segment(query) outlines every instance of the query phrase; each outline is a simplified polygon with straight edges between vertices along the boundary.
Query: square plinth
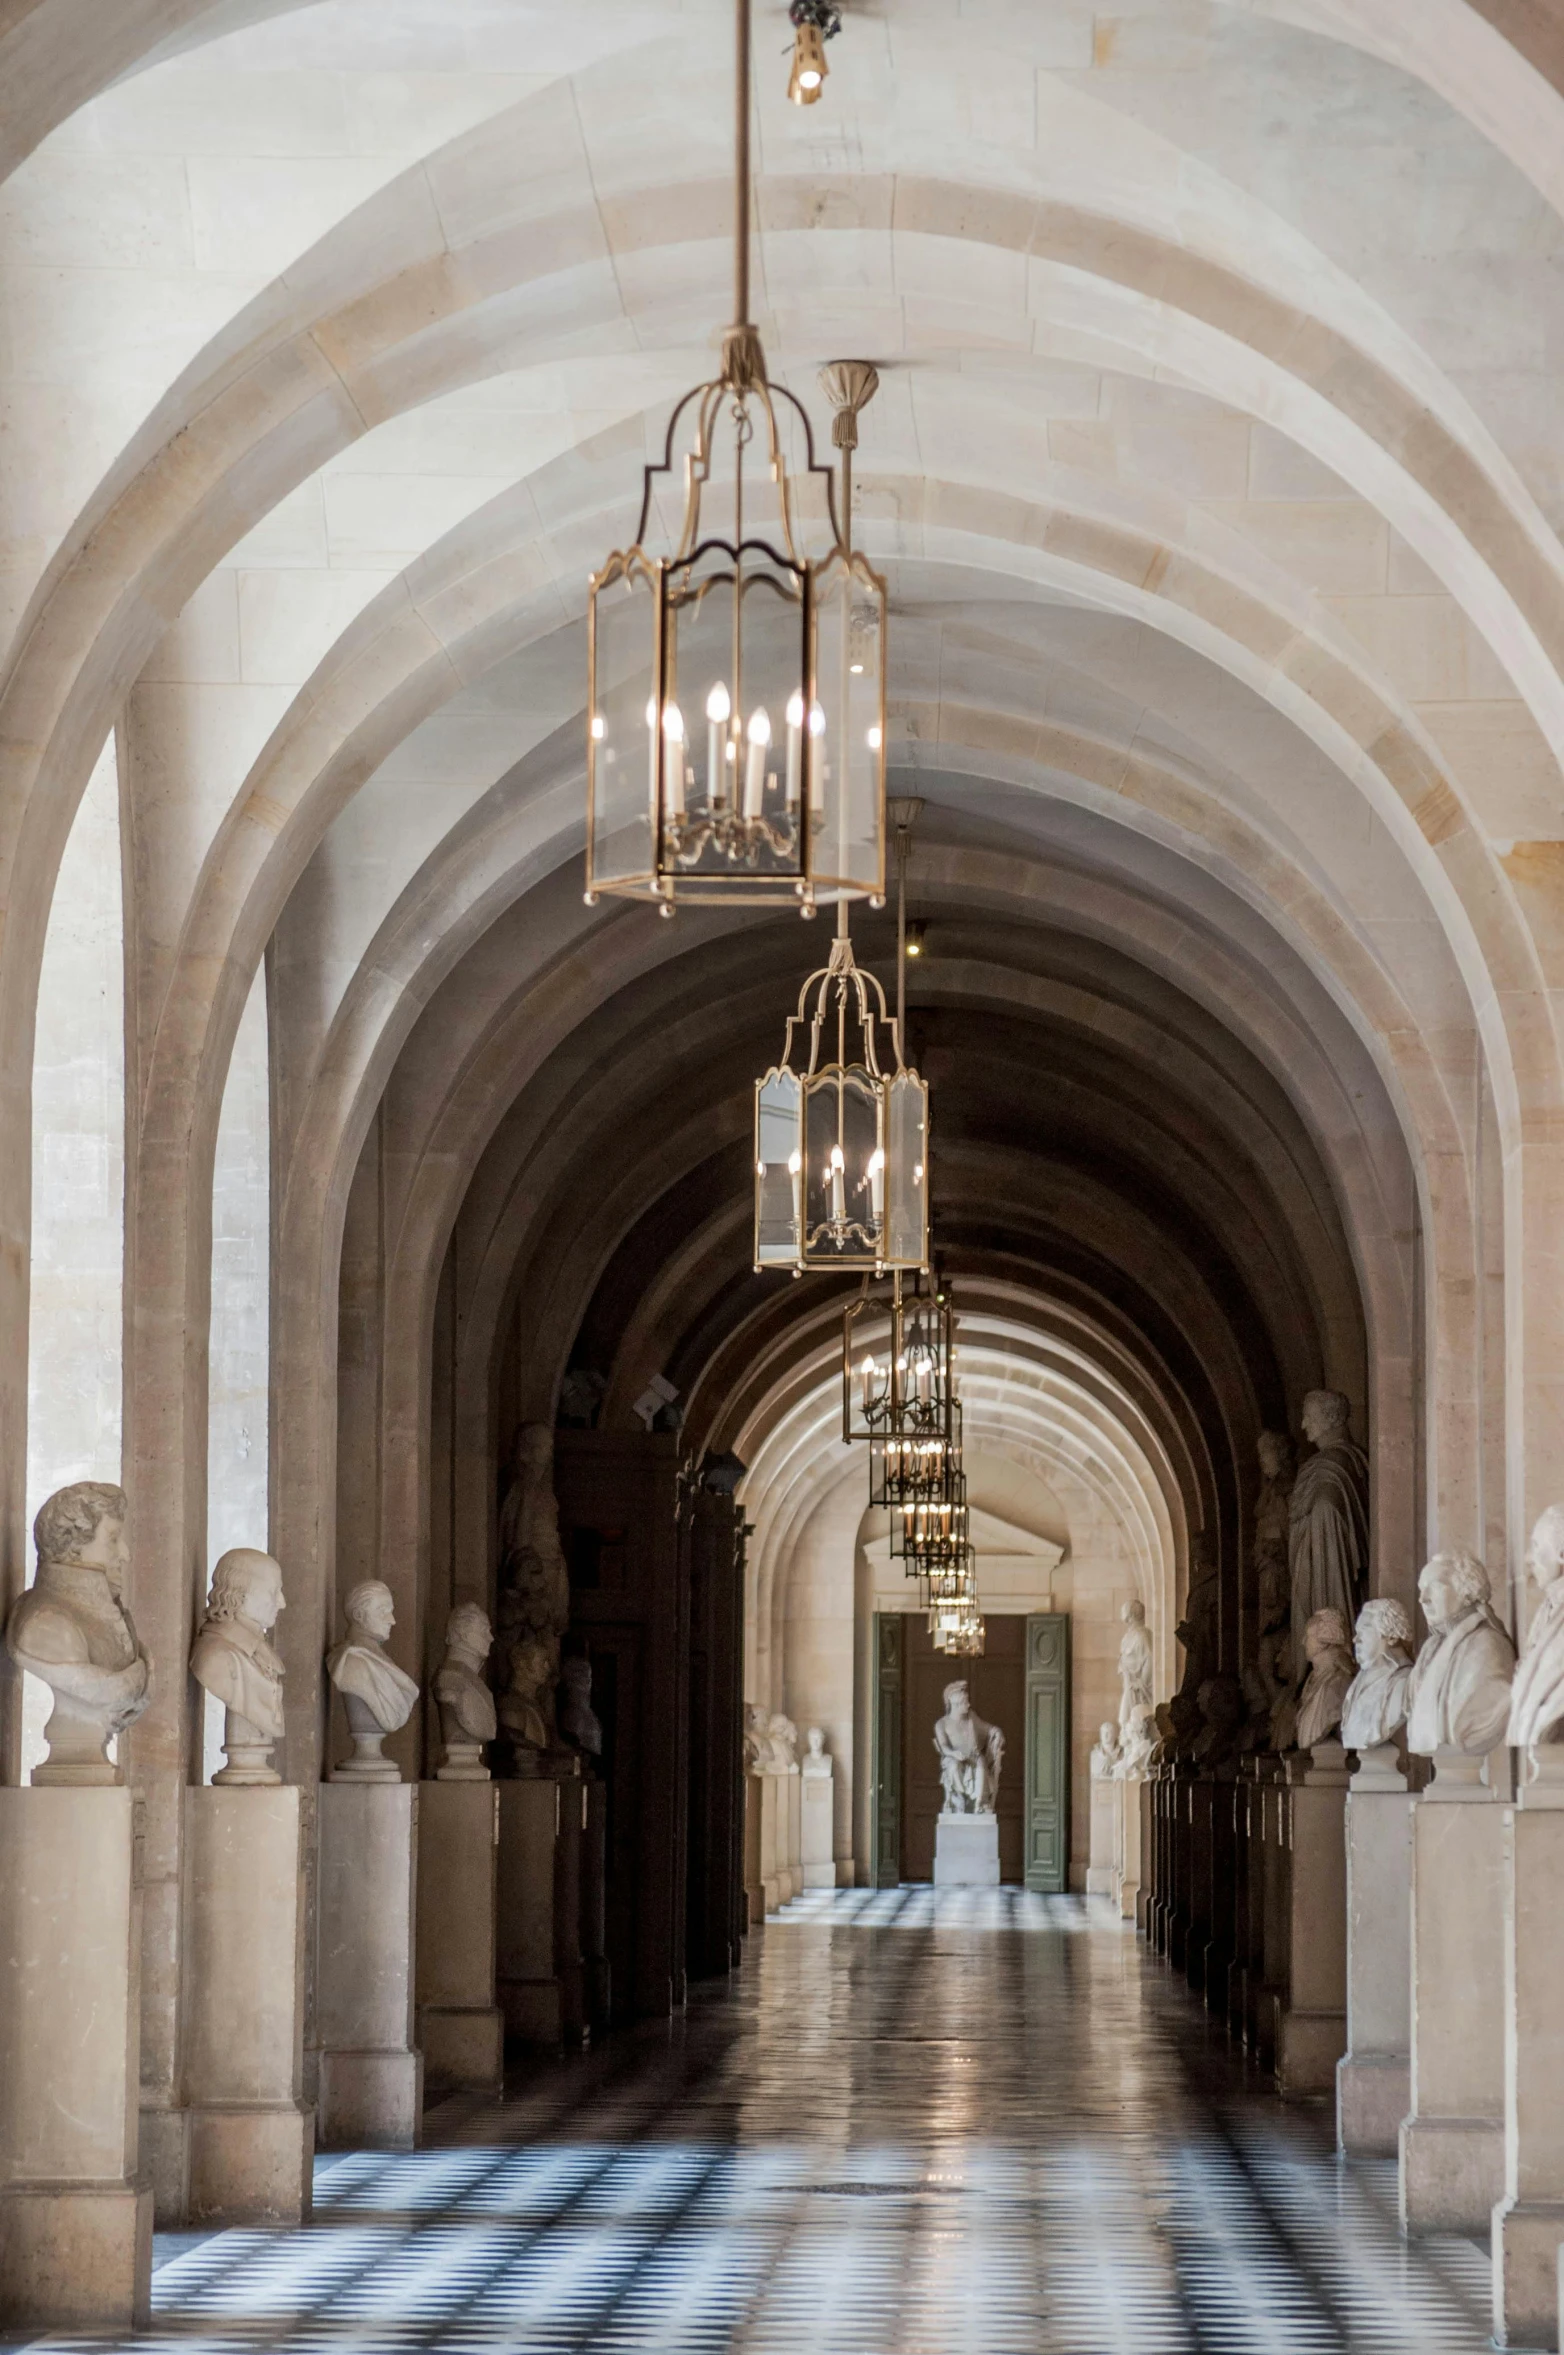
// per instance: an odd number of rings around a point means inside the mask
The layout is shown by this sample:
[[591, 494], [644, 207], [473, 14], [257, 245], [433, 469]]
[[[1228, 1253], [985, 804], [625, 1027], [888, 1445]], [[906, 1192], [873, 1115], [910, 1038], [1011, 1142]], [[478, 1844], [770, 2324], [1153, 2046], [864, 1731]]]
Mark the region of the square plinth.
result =
[[937, 1819], [934, 1870], [935, 1886], [965, 1885], [998, 1886], [1000, 1879], [997, 1815], [941, 1816]]

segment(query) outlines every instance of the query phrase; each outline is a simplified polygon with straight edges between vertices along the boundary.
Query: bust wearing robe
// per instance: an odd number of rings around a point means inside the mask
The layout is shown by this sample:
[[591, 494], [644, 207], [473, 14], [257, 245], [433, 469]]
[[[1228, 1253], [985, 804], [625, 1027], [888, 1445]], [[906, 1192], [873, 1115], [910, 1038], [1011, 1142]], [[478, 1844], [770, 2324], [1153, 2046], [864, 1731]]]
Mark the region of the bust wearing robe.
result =
[[349, 1632], [347, 1638], [327, 1654], [327, 1669], [332, 1681], [343, 1696], [354, 1749], [352, 1756], [335, 1770], [335, 1779], [401, 1781], [400, 1768], [380, 1752], [383, 1735], [405, 1725], [419, 1697], [419, 1685], [392, 1661], [384, 1648], [394, 1626], [394, 1597], [382, 1581], [362, 1581], [349, 1592], [344, 1607]]
[[1491, 1608], [1489, 1577], [1483, 1564], [1468, 1552], [1454, 1551], [1433, 1556], [1419, 1577], [1419, 1596], [1430, 1631], [1410, 1674], [1407, 1697], [1407, 1747], [1419, 1755], [1432, 1755], [1444, 1748], [1482, 1757], [1504, 1740], [1510, 1712], [1510, 1687], [1515, 1655], [1510, 1637]]
[[1343, 1703], [1354, 1677], [1354, 1663], [1345, 1620], [1334, 1609], [1323, 1609], [1311, 1615], [1305, 1631], [1304, 1646], [1310, 1669], [1299, 1700], [1295, 1738], [1299, 1750], [1310, 1750], [1329, 1739], [1339, 1726]]
[[121, 1596], [130, 1558], [126, 1534], [127, 1500], [120, 1487], [83, 1481], [55, 1493], [40, 1510], [33, 1525], [38, 1558], [37, 1579], [13, 1605], [7, 1628], [7, 1647], [16, 1665], [38, 1677], [53, 1693], [53, 1710], [45, 1730], [50, 1755], [33, 1770], [34, 1784], [114, 1784], [120, 1776], [106, 1756], [107, 1741], [141, 1716], [150, 1698], [150, 1664]]
[[1564, 1718], [1564, 1505], [1547, 1507], [1533, 1528], [1526, 1564], [1541, 1596], [1531, 1621], [1513, 1683], [1507, 1739], [1513, 1745], [1528, 1748], [1541, 1741], [1555, 1741], [1560, 1720]]
[[1342, 1705], [1341, 1738], [1345, 1745], [1360, 1752], [1386, 1744], [1405, 1723], [1408, 1686], [1412, 1669], [1413, 1630], [1405, 1608], [1394, 1599], [1380, 1598], [1364, 1604], [1354, 1634], [1354, 1652], [1359, 1669]]
[[1352, 1627], [1363, 1598], [1368, 1558], [1368, 1495], [1367, 1458], [1349, 1435], [1349, 1403], [1341, 1393], [1318, 1389], [1305, 1395], [1302, 1412], [1303, 1430], [1316, 1450], [1298, 1468], [1289, 1503], [1289, 1564], [1295, 1666], [1305, 1657], [1305, 1632], [1309, 1619], [1324, 1608], [1337, 1611], [1344, 1631]]
[[939, 1759], [944, 1798], [944, 1814], [994, 1814], [1004, 1748], [1003, 1732], [977, 1717], [972, 1709], [967, 1681], [957, 1679], [944, 1688], [945, 1714], [934, 1726], [934, 1743]]

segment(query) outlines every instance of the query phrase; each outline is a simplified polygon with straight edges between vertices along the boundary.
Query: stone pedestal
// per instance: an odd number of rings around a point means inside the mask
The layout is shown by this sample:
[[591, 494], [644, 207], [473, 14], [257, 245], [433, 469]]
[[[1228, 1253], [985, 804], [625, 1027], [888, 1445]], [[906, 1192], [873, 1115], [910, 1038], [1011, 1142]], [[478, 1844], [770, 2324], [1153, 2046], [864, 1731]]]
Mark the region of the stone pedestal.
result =
[[1143, 1781], [1139, 1778], [1125, 1778], [1118, 1782], [1119, 1799], [1117, 1812], [1116, 1885], [1113, 1891], [1121, 1918], [1128, 1920], [1137, 1920], [1142, 1873]]
[[1338, 2143], [1344, 2151], [1364, 2155], [1395, 2155], [1401, 2124], [1410, 2111], [1412, 1801], [1391, 1744], [1365, 1751], [1346, 1803], [1347, 1891], [1347, 2006], [1348, 2050], [1337, 2071]]
[[1503, 1903], [1503, 1811], [1480, 1780], [1482, 1760], [1440, 1753], [1433, 1782], [1413, 1803], [1411, 1986], [1411, 2107], [1400, 2136], [1400, 2200], [1402, 2221], [1407, 2230], [1485, 2231], [1504, 2188]]
[[573, 1774], [567, 1778], [518, 1780], [500, 1785], [499, 1846], [496, 1953], [496, 1989], [507, 2038], [522, 2044], [553, 2048], [580, 2037], [586, 2024], [585, 1988], [580, 1937], [581, 1862], [586, 1786]]
[[1288, 1875], [1286, 1998], [1277, 2018], [1275, 2064], [1278, 2089], [1285, 2097], [1333, 2093], [1337, 2066], [1346, 2046], [1346, 1895], [1345, 1810], [1349, 1777], [1340, 1743], [1317, 1744], [1299, 1779], [1290, 1780], [1285, 1789], [1290, 1870]]
[[321, 1785], [317, 1997], [320, 2056], [318, 2124], [322, 2147], [409, 2148], [416, 2140], [422, 2109], [422, 2058], [414, 2043], [414, 1937], [419, 1785], [336, 1781]]
[[303, 1794], [295, 1787], [191, 1787], [184, 1793], [183, 2090], [188, 2129], [189, 2181], [186, 2220], [193, 2225], [303, 2222], [310, 2215], [315, 2116], [301, 2098], [305, 1955]]
[[803, 1888], [833, 1888], [838, 1884], [834, 1854], [834, 1776], [827, 1772], [800, 1775], [801, 1807], [801, 1859]]
[[773, 1770], [761, 1775], [761, 1812], [760, 1863], [765, 1913], [774, 1912], [790, 1893], [784, 1883], [786, 1838], [786, 1794], [783, 1778]]
[[137, 2176], [140, 1900], [134, 1796], [128, 1789], [63, 1787], [0, 1790], [0, 2327], [129, 2330], [148, 2319], [153, 2195]]
[[934, 1869], [935, 1886], [963, 1885], [998, 1886], [1000, 1880], [997, 1815], [953, 1815], [942, 1814], [937, 1818]]
[[610, 2022], [612, 1993], [610, 1964], [607, 1949], [606, 1890], [607, 1787], [603, 1782], [591, 1778], [583, 1780], [583, 1829], [581, 1852], [580, 1952], [587, 2033], [604, 2031]]
[[1495, 2338], [1501, 2346], [1559, 2347], [1559, 2261], [1564, 2242], [1564, 2012], [1560, 1988], [1560, 1925], [1564, 1920], [1564, 1782], [1554, 1780], [1564, 1769], [1551, 1744], [1539, 1752], [1544, 1767], [1537, 1780], [1523, 1785], [1516, 1806], [1500, 1808], [1503, 1894], [1505, 2163], [1503, 2195], [1493, 2210], [1492, 2233]]
[[499, 1785], [467, 1775], [451, 1774], [420, 1786], [417, 1896], [416, 1987], [417, 2041], [423, 2054], [426, 2091], [498, 2091], [503, 2083], [503, 2018], [495, 1997]]
[[802, 1863], [802, 1776], [795, 1766], [783, 1779], [785, 1784], [785, 1798], [783, 1804], [786, 1824], [784, 1866], [784, 1903], [796, 1897], [804, 1886]]
[[765, 1797], [767, 1778], [757, 1773], [747, 1773], [744, 1779], [745, 1795], [744, 1838], [744, 1884], [747, 1923], [752, 1927], [763, 1922], [766, 1909], [765, 1881], [763, 1864]]
[[1094, 1775], [1090, 1784], [1090, 1845], [1086, 1884], [1087, 1895], [1116, 1896], [1118, 1878], [1118, 1858], [1121, 1845], [1124, 1785], [1109, 1776]]

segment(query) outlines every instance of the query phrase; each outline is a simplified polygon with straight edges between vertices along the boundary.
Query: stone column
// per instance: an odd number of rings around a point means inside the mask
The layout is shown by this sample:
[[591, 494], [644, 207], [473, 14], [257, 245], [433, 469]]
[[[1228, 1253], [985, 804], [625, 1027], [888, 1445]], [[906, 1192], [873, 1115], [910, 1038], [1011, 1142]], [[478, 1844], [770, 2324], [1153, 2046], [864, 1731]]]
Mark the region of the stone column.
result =
[[1344, 1817], [1348, 1783], [1344, 1751], [1337, 1741], [1316, 1744], [1300, 1776], [1292, 1766], [1286, 1794], [1290, 1857], [1286, 1997], [1277, 2019], [1276, 2070], [1278, 2089], [1284, 2097], [1329, 2094], [1334, 2088], [1337, 2064], [1346, 2046], [1346, 1874]]
[[184, 1804], [183, 2045], [182, 2085], [187, 2121], [189, 2169], [187, 2216], [190, 2224], [301, 2223], [310, 2214], [315, 2116], [302, 2097], [304, 1982], [304, 1830], [300, 1792], [296, 1787], [187, 1787]]
[[1440, 1750], [1432, 1783], [1413, 1803], [1411, 1975], [1411, 2107], [1400, 2136], [1400, 2199], [1402, 2222], [1408, 2230], [1485, 2231], [1504, 2189], [1503, 1878], [1503, 1810], [1481, 1780], [1482, 1759]]
[[153, 2196], [138, 2174], [140, 1898], [138, 1802], [125, 1788], [0, 1788], [0, 2310], [0, 2325], [63, 2330], [136, 2328], [148, 2319]]
[[1395, 2155], [1401, 2124], [1410, 2109], [1412, 1801], [1392, 1743], [1364, 1750], [1346, 1802], [1347, 1898], [1347, 2052], [1337, 2068], [1338, 2143], [1344, 2151], [1365, 2155]]
[[320, 1787], [317, 2008], [320, 2045], [319, 2130], [322, 2147], [409, 2148], [416, 2142], [422, 2111], [422, 2057], [414, 2043], [414, 1951], [419, 1785], [413, 1784], [330, 1782]]
[[1090, 1784], [1090, 1842], [1086, 1889], [1088, 1895], [1110, 1895], [1115, 1892], [1118, 1876], [1118, 1860], [1122, 1837], [1123, 1784], [1110, 1775], [1093, 1774]]
[[1495, 2337], [1500, 2345], [1559, 2347], [1560, 2252], [1564, 2245], [1564, 2009], [1560, 1981], [1560, 1926], [1564, 1921], [1564, 1759], [1541, 1747], [1536, 1778], [1521, 1788], [1514, 1806], [1499, 1809], [1502, 1830], [1504, 2005], [1504, 2187], [1491, 2219]]
[[423, 2053], [426, 2091], [498, 2091], [503, 2083], [503, 2018], [496, 2000], [496, 1926], [499, 1787], [491, 1782], [436, 1780], [420, 1784], [415, 1988], [418, 2044]]
[[785, 1780], [786, 1840], [785, 1901], [797, 1896], [804, 1886], [802, 1864], [802, 1796], [800, 1771], [796, 1765], [788, 1770]]

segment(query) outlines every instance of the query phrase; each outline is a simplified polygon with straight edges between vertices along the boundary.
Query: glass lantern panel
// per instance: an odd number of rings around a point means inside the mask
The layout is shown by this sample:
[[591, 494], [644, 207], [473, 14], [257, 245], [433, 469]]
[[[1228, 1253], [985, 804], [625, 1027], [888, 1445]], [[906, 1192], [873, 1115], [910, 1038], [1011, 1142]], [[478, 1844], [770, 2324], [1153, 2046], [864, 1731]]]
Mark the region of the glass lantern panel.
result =
[[658, 667], [656, 568], [636, 551], [612, 561], [591, 592], [589, 613], [590, 687], [588, 762], [591, 819], [589, 889], [623, 889], [639, 883], [650, 896], [654, 886]]
[[675, 882], [759, 878], [785, 883], [802, 877], [801, 807], [806, 726], [803, 575], [751, 542], [736, 554], [727, 542], [707, 542], [688, 565], [671, 568], [668, 601], [668, 706], [664, 726], [672, 754], [665, 777], [664, 868]]
[[812, 852], [818, 898], [884, 895], [885, 634], [883, 585], [862, 560], [831, 556], [816, 575], [815, 653], [816, 703], [812, 790], [815, 821]]
[[852, 1442], [875, 1441], [871, 1462], [871, 1487], [876, 1477], [875, 1464], [879, 1455], [878, 1437], [886, 1429], [890, 1413], [891, 1335], [882, 1315], [848, 1312], [845, 1317], [843, 1346], [844, 1438]]
[[879, 1262], [884, 1213], [884, 1160], [881, 1142], [881, 1093], [878, 1085], [862, 1065], [831, 1066], [807, 1083], [805, 1110], [804, 1188], [805, 1264], [813, 1266], [866, 1266]]
[[756, 1226], [755, 1267], [797, 1266], [800, 1256], [799, 1211], [802, 1159], [802, 1082], [786, 1068], [771, 1071], [756, 1089]]
[[929, 1205], [927, 1088], [914, 1071], [897, 1073], [888, 1083], [886, 1121], [886, 1211], [885, 1264], [909, 1268], [927, 1266]]

